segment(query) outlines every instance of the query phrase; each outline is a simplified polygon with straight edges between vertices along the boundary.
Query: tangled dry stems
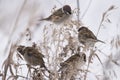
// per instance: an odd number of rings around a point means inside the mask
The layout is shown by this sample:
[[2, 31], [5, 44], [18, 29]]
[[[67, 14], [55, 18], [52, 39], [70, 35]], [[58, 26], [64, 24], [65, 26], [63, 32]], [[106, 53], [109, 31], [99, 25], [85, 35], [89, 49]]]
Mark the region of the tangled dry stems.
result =
[[[47, 68], [48, 66], [52, 73], [50, 74], [46, 73], [40, 69], [35, 69], [30, 72], [27, 76], [23, 76], [22, 73], [24, 66], [19, 62], [23, 59], [22, 58], [17, 52], [16, 54], [16, 48], [18, 44], [20, 44], [25, 37], [29, 37], [28, 41], [31, 41], [32, 43], [32, 36], [34, 33], [36, 29], [31, 29], [30, 25], [31, 26], [34, 26], [30, 24], [33, 21], [30, 21], [25, 29], [21, 34], [16, 42], [10, 46], [10, 50], [7, 46], [6, 50], [9, 50], [9, 54], [6, 60], [4, 61], [3, 66], [3, 74], [1, 71], [0, 76], [2, 76], [2, 80], [9, 80], [13, 79], [16, 80], [20, 78], [26, 79], [37, 80], [47, 80], [45, 79], [51, 80], [55, 80], [60, 79], [60, 75], [62, 74], [57, 71], [60, 66], [59, 64], [65, 60], [65, 58], [67, 58], [76, 53], [76, 52], [83, 51], [84, 49], [83, 47], [79, 46], [79, 43], [77, 39], [77, 30], [81, 24], [81, 23], [75, 20], [76, 21], [71, 20], [73, 21], [70, 21], [66, 24], [65, 25], [61, 25], [57, 26], [52, 24], [53, 25], [45, 25], [43, 31], [43, 43], [39, 44], [37, 44], [34, 42], [34, 47], [36, 44], [39, 49], [41, 51], [45, 53], [44, 55], [47, 57], [46, 60]], [[79, 78], [82, 79], [86, 80], [87, 76], [87, 73], [90, 72], [89, 69], [89, 65], [92, 64], [91, 62], [94, 55], [98, 58], [101, 64], [102, 64], [102, 62], [97, 54], [95, 53], [96, 51], [92, 49], [91, 51], [90, 49], [90, 55], [88, 61], [87, 67], [84, 71], [82, 68], [80, 72], [72, 72], [79, 74]], [[101, 20], [97, 35], [98, 35], [100, 28], [103, 24], [103, 23], [106, 18], [107, 17], [105, 17], [108, 12], [114, 9], [114, 6], [111, 6], [103, 15], [102, 20]], [[118, 48], [120, 45], [119, 39], [120, 40], [119, 36], [116, 38], [118, 39], [113, 39], [111, 42], [112, 46]], [[19, 17], [26, 2], [25, 1], [21, 10], [20, 9], [20, 14], [18, 15], [18, 19], [16, 20], [15, 25], [16, 26], [19, 20]], [[75, 75], [70, 75], [73, 73], [69, 74], [69, 75], [73, 77], [71, 77], [67, 76], [68, 79], [72, 80], [76, 80]], [[13, 56], [13, 55], [18, 54], [16, 57], [18, 61], [14, 61]], [[116, 61], [112, 60], [117, 66], [118, 64]], [[50, 31], [49, 26], [51, 29], [51, 35], [49, 35]], [[13, 32], [16, 30], [14, 26]], [[11, 40], [10, 39], [8, 43], [9, 45]], [[108, 20], [107, 18], [108, 22], [110, 22], [109, 18]], [[98, 80], [97, 75], [95, 75], [97, 79]], [[11, 33], [11, 37], [13, 34], [14, 33]], [[21, 69], [21, 74], [20, 72]], [[113, 40], [117, 40], [115, 41]], [[115, 42], [115, 44], [113, 43]], [[8, 74], [9, 72], [9, 76]], [[65, 80], [67, 80], [66, 78]], [[28, 67], [27, 68], [28, 70]], [[55, 74], [52, 74], [53, 73]]]

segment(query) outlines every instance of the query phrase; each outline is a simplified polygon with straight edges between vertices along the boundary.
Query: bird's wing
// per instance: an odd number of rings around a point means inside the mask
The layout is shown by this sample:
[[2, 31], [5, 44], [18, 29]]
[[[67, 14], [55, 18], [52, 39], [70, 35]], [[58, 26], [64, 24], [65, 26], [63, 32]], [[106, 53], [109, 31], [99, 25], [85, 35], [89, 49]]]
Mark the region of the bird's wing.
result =
[[79, 56], [80, 59], [80, 55], [78, 54], [76, 54], [72, 56], [62, 63], [60, 63], [61, 68], [57, 71], [61, 71], [62, 69], [66, 69], [68, 65], [69, 66], [70, 66], [72, 62], [73, 64], [75, 60], [76, 62], [76, 58], [77, 60]]
[[25, 48], [27, 49], [26, 52], [27, 53], [28, 51], [28, 55], [33, 56], [35, 56], [37, 58], [43, 58], [44, 56], [44, 55], [40, 53], [37, 49], [35, 49], [32, 47], [27, 47], [29, 48]]
[[78, 58], [76, 57], [80, 57], [80, 55], [78, 54], [76, 54], [72, 56], [65, 61], [65, 63], [69, 63], [68, 64], [71, 62], [72, 62]]
[[65, 13], [63, 13], [61, 8], [59, 9], [54, 12], [53, 11], [53, 15], [63, 17], [61, 16]]
[[[48, 17], [40, 20], [48, 20], [48, 21], [52, 19], [53, 19], [57, 20], [61, 19], [61, 16], [62, 18], [64, 13], [61, 13], [61, 8], [56, 11], [52, 13], [54, 14], [52, 14]], [[54, 21], [55, 20], [53, 20], [53, 21]]]
[[88, 37], [95, 40], [100, 42], [105, 43], [104, 41], [98, 40], [96, 36], [94, 35], [92, 31], [89, 30], [89, 32]]
[[86, 34], [85, 32], [85, 36], [88, 38], [95, 39], [97, 40], [97, 38], [93, 33], [92, 31], [88, 30]]
[[38, 51], [35, 51], [34, 56], [38, 58], [43, 58], [45, 56]]

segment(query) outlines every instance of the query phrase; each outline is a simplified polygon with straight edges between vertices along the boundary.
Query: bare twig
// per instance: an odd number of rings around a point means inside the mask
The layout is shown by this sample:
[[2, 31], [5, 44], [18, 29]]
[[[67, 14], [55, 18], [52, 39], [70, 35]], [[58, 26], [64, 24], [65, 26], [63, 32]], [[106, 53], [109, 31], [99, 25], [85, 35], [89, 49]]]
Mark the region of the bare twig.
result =
[[102, 18], [100, 22], [98, 30], [96, 36], [98, 36], [100, 29], [103, 24], [104, 20], [105, 22], [106, 17], [110, 11], [115, 9], [115, 6], [113, 5], [111, 6], [103, 13]]
[[11, 32], [8, 39], [7, 45], [6, 45], [4, 53], [6, 53], [7, 49], [8, 51], [9, 45], [11, 42], [12, 35], [13, 35], [17, 27], [18, 22], [21, 14], [25, 5], [27, 2], [27, 0], [24, 0], [24, 1], [21, 7], [17, 17], [15, 23]]
[[13, 59], [14, 48], [15, 50], [15, 45], [11, 45], [9, 54], [7, 58], [4, 62], [3, 65], [4, 69], [4, 73], [2, 79], [2, 80], [6, 80], [6, 77], [8, 69], [9, 68], [12, 75], [14, 75], [11, 69], [12, 59], [13, 61], [12, 57]]
[[79, 21], [80, 15], [79, 17], [80, 11], [80, 7], [79, 0], [77, 0], [77, 10], [78, 8], [77, 13], [77, 19], [78, 23]]
[[87, 7], [83, 13], [83, 16], [82, 14], [81, 19], [83, 19], [87, 12], [92, 2], [92, 0], [90, 0]]

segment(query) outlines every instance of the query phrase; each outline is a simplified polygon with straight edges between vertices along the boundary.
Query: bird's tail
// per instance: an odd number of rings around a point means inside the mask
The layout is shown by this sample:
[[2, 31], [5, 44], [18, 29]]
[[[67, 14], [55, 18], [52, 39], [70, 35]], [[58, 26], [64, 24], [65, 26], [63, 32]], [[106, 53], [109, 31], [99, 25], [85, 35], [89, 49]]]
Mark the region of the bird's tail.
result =
[[105, 42], [100, 40], [96, 40], [98, 41], [105, 44]]
[[40, 67], [44, 67], [46, 71], [48, 71], [48, 73], [51, 73], [50, 70], [48, 70], [48, 69], [44, 64]]
[[45, 21], [43, 20], [49, 21], [50, 19], [50, 17], [47, 18], [39, 19], [39, 21]]

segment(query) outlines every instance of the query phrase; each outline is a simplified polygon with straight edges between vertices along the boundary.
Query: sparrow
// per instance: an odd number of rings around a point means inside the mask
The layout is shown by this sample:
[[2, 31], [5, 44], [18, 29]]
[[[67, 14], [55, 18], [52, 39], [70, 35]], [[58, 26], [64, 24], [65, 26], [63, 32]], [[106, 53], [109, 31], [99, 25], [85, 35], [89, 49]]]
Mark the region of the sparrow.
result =
[[54, 12], [53, 11], [53, 15], [52, 13], [49, 17], [39, 20], [41, 21], [43, 20], [50, 21], [56, 23], [60, 23], [68, 19], [72, 13], [71, 11], [71, 7], [68, 5], [64, 5], [63, 7], [59, 9]]
[[100, 42], [105, 43], [102, 41], [97, 39], [97, 38], [92, 31], [88, 29], [89, 28], [82, 26], [84, 27], [79, 28], [78, 31], [78, 38], [79, 42], [86, 46], [87, 47], [94, 47], [94, 45], [96, 42]]
[[75, 73], [74, 72], [78, 70], [76, 69], [78, 69], [85, 64], [86, 60], [86, 54], [81, 52], [82, 53], [77, 53], [68, 58], [67, 60], [60, 64], [61, 68], [57, 71], [61, 71], [61, 76], [60, 80], [70, 80], [71, 78]]
[[20, 45], [17, 47], [17, 51], [23, 56], [29, 66], [30, 65], [35, 66], [40, 65], [40, 67], [44, 67], [48, 72], [50, 72], [45, 65], [45, 63], [43, 59], [44, 55], [38, 51], [39, 50], [34, 47], [27, 47]]

